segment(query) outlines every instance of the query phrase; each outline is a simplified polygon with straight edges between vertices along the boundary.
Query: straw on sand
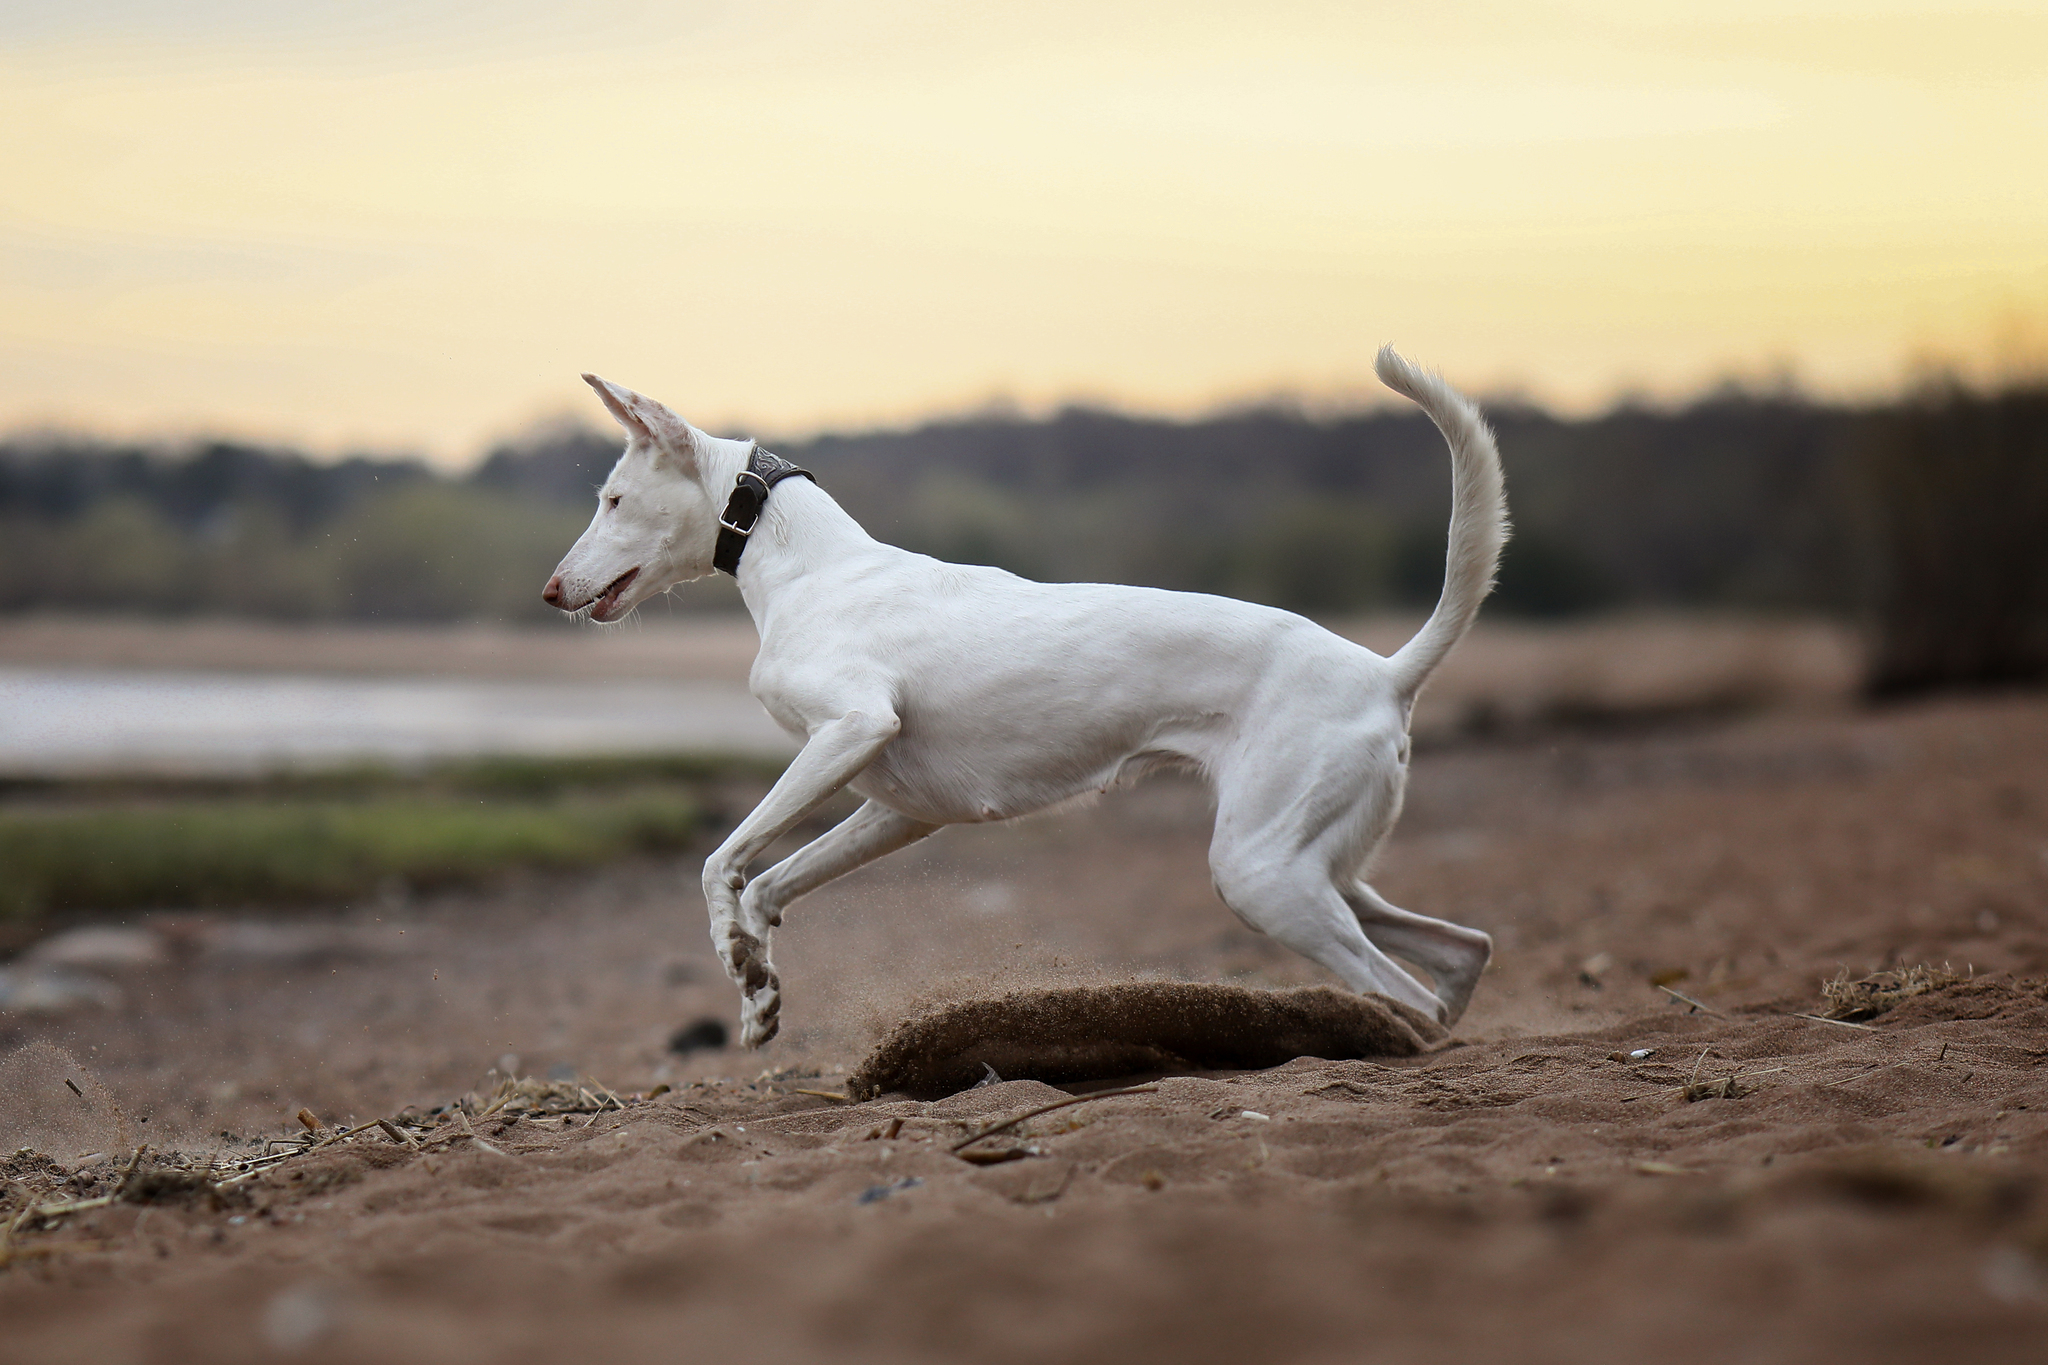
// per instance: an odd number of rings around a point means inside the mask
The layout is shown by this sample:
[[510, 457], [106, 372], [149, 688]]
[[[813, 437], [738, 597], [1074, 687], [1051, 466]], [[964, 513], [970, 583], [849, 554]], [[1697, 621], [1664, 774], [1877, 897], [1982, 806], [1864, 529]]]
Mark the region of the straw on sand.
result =
[[[97, 1248], [102, 1243], [80, 1241], [29, 1247], [20, 1243], [22, 1234], [53, 1230], [71, 1216], [125, 1202], [146, 1202], [171, 1190], [203, 1192], [217, 1199], [226, 1190], [320, 1152], [356, 1142], [375, 1130], [383, 1139], [418, 1153], [460, 1139], [501, 1158], [513, 1155], [477, 1134], [470, 1119], [568, 1116], [625, 1109], [627, 1102], [607, 1086], [592, 1079], [548, 1081], [506, 1075], [486, 1098], [471, 1093], [425, 1114], [409, 1110], [346, 1127], [328, 1127], [308, 1108], [293, 1116], [302, 1132], [267, 1140], [258, 1152], [248, 1155], [158, 1153], [148, 1170], [142, 1167], [151, 1150], [146, 1144], [134, 1150], [106, 1193], [83, 1199], [60, 1192], [70, 1173], [53, 1161], [38, 1180], [8, 1179], [9, 1190], [0, 1195], [0, 1268], [22, 1258]], [[15, 1189], [23, 1202], [9, 1211]]]
[[1894, 971], [1883, 971], [1855, 981], [1847, 980], [1846, 973], [1821, 985], [1822, 994], [1827, 1003], [1826, 1017], [1833, 1022], [1851, 1022], [1872, 1019], [1889, 1011], [1909, 998], [1957, 984], [1967, 979], [1946, 965], [1941, 968], [1921, 964]]

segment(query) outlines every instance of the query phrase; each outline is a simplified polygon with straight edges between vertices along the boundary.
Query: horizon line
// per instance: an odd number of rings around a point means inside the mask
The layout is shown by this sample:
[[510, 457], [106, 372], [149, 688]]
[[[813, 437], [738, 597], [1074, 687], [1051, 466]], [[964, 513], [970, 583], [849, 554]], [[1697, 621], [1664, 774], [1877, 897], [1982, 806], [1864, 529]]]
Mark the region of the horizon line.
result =
[[[1855, 393], [1831, 393], [1807, 383], [1790, 365], [1765, 373], [1734, 370], [1679, 392], [1660, 393], [1644, 385], [1619, 385], [1605, 401], [1581, 408], [1546, 400], [1513, 383], [1466, 390], [1483, 411], [1538, 415], [1563, 424], [1596, 423], [1624, 413], [1674, 414], [1724, 401], [1786, 402], [1818, 409], [1858, 410], [1892, 406], [1932, 392], [1999, 393], [2048, 385], [2048, 358], [2030, 358], [2023, 363], [1986, 365], [1943, 356], [1918, 362], [1896, 381]], [[752, 437], [770, 445], [801, 446], [827, 440], [855, 440], [906, 435], [931, 428], [994, 421], [1044, 425], [1074, 412], [1168, 426], [1193, 426], [1262, 414], [1284, 414], [1323, 426], [1404, 410], [1420, 415], [1420, 409], [1374, 383], [1319, 393], [1279, 388], [1179, 411], [1128, 404], [1102, 394], [1078, 394], [1034, 404], [1003, 393], [897, 420], [833, 423]], [[507, 429], [468, 454], [443, 457], [417, 447], [366, 442], [335, 445], [202, 426], [144, 434], [110, 433], [60, 422], [28, 422], [0, 430], [0, 449], [78, 445], [135, 449], [150, 455], [184, 459], [208, 447], [232, 446], [331, 466], [358, 459], [381, 463], [415, 463], [444, 473], [471, 474], [497, 452], [531, 443], [551, 428], [607, 435], [612, 428], [601, 420], [564, 408]], [[763, 425], [741, 421], [691, 424], [711, 434], [763, 431]]]

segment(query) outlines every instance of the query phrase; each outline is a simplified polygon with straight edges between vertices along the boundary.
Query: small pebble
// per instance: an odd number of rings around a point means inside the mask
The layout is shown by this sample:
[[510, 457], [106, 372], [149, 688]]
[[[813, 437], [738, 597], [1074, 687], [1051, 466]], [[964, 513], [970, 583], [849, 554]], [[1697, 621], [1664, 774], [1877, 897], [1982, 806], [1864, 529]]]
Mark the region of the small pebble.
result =
[[888, 1198], [897, 1192], [919, 1187], [924, 1183], [920, 1177], [907, 1177], [892, 1184], [870, 1187], [857, 1196], [856, 1202], [863, 1205], [875, 1203]]

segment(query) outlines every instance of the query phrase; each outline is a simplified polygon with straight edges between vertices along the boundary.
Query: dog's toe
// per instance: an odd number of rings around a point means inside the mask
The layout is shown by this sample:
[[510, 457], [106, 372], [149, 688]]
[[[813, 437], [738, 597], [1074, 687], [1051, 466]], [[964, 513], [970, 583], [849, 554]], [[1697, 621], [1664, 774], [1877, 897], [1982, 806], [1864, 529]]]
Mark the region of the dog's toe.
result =
[[765, 983], [748, 994], [743, 1002], [741, 1035], [743, 1044], [750, 1048], [757, 1048], [773, 1038], [779, 1030], [780, 997], [778, 981], [771, 970], [765, 973]]
[[751, 1049], [759, 1048], [776, 1036], [779, 1030], [779, 1006], [772, 1000], [766, 1012], [759, 1012], [749, 1009], [743, 1017], [741, 1035], [744, 1046]]

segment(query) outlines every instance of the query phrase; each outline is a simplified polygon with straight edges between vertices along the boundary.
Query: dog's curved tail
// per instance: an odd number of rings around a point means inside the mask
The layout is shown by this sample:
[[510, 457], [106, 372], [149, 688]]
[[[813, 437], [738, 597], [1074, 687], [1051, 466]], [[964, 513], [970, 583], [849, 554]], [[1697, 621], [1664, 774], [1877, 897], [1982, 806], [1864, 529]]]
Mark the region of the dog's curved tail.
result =
[[1449, 526], [1446, 577], [1438, 605], [1420, 631], [1390, 657], [1398, 695], [1411, 702], [1443, 660], [1468, 631], [1491, 587], [1509, 529], [1503, 474], [1493, 434], [1474, 405], [1436, 375], [1416, 369], [1389, 345], [1379, 351], [1374, 367], [1381, 381], [1423, 408], [1447, 440], [1452, 458], [1453, 502]]

